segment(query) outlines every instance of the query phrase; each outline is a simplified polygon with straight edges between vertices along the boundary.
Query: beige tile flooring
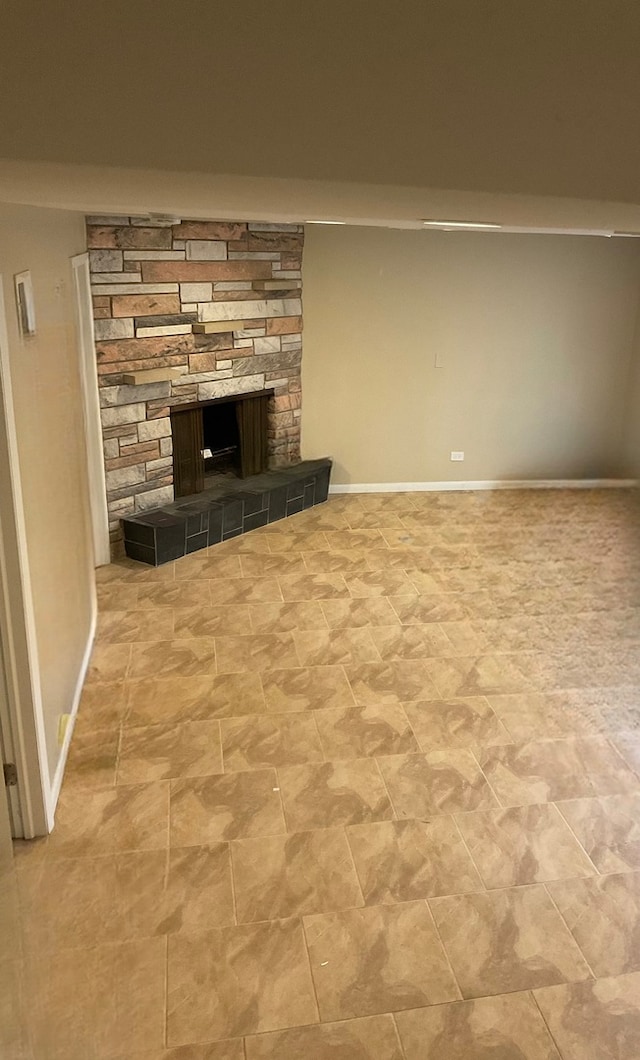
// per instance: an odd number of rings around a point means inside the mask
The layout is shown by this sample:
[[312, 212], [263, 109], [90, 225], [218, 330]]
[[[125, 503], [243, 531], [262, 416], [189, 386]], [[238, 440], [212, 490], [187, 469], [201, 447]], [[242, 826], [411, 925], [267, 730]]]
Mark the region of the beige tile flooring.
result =
[[76, 728], [54, 834], [18, 850], [18, 871], [33, 994], [32, 1031], [36, 1060], [516, 1060], [638, 1060], [640, 1051], [640, 557], [636, 495], [626, 490], [334, 496], [326, 505], [157, 570], [124, 561], [99, 571], [99, 634]]

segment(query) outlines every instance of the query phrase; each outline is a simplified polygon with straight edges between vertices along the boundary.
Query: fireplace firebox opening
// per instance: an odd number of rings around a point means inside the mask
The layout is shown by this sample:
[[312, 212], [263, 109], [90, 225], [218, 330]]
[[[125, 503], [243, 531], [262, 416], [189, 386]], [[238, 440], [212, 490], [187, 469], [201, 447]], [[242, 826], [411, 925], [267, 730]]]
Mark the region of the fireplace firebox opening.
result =
[[200, 492], [226, 476], [244, 478], [268, 470], [268, 402], [275, 392], [271, 389], [171, 407], [171, 420], [173, 447], [174, 497], [188, 496]]

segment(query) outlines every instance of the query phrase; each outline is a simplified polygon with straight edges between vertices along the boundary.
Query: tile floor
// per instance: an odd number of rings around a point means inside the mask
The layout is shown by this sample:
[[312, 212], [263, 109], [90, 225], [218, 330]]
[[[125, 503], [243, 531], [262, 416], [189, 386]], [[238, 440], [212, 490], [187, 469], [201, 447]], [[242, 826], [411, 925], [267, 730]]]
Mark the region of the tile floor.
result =
[[31, 1025], [36, 1060], [623, 1060], [640, 1058], [640, 544], [636, 494], [611, 490], [349, 496], [157, 570], [124, 561], [99, 571], [100, 629], [75, 731], [54, 833], [46, 841], [19, 845], [17, 863], [26, 936], [26, 970], [34, 986]]

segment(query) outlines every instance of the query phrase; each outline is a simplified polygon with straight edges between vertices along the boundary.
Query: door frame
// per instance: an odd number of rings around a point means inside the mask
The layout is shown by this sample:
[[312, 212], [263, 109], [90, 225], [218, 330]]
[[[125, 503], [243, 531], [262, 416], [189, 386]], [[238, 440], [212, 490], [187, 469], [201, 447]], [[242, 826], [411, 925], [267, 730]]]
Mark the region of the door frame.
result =
[[48, 833], [54, 824], [50, 801], [50, 773], [47, 759], [38, 658], [38, 651], [27, 547], [11, 377], [8, 332], [3, 290], [3, 279], [0, 274], [0, 463], [7, 470], [0, 480], [0, 632], [3, 688], [0, 692], [0, 723], [3, 759], [16, 765], [17, 785], [7, 788], [13, 834], [18, 838], [30, 838]]
[[106, 484], [95, 343], [88, 252], [71, 257], [74, 286], [74, 297], [79, 353], [81, 385], [83, 397], [83, 416], [88, 473], [89, 492], [95, 567], [111, 563], [108, 513], [106, 497]]

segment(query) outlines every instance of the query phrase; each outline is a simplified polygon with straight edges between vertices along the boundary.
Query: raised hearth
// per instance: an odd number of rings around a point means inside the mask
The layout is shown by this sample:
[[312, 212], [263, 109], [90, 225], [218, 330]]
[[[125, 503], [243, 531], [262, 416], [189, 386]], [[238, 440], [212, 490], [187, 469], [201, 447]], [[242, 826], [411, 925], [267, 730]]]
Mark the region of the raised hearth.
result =
[[327, 499], [332, 460], [325, 458], [313, 461], [304, 461], [292, 466], [240, 479], [229, 479], [191, 497], [183, 497], [171, 504], [121, 520], [126, 554], [133, 559], [157, 566], [286, 517], [323, 502]]

